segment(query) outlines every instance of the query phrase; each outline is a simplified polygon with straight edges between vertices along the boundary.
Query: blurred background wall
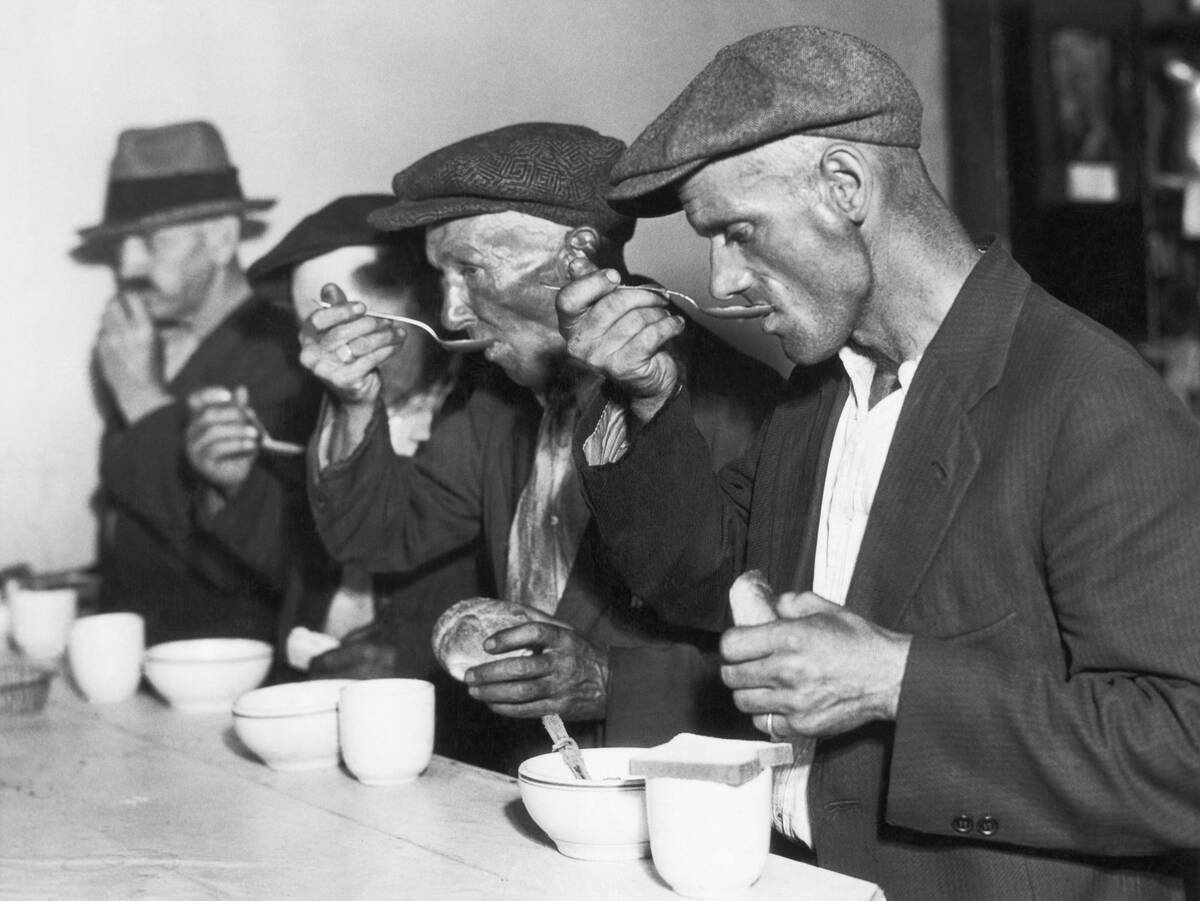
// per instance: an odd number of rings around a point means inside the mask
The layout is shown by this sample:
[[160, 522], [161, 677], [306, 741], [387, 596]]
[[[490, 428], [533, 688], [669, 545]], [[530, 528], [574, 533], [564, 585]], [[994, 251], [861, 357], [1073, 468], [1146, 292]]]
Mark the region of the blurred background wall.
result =
[[[278, 198], [266, 236], [243, 246], [243, 263], [252, 262], [301, 217], [339, 194], [388, 190], [392, 173], [446, 142], [512, 122], [539, 119], [575, 121], [630, 141], [724, 45], [765, 27], [802, 23], [828, 25], [860, 35], [888, 50], [911, 75], [925, 102], [924, 147], [931, 174], [941, 187], [948, 183], [940, 0], [603, 0], [135, 0], [7, 0], [0, 8], [0, 165], [5, 186], [0, 225], [0, 274], [4, 285], [0, 331], [0, 568], [24, 560], [43, 570], [86, 565], [94, 561], [96, 520], [92, 512], [100, 423], [94, 407], [88, 364], [101, 307], [112, 288], [108, 269], [78, 265], [69, 258], [76, 230], [101, 219], [107, 169], [119, 130], [197, 118], [211, 119], [223, 133], [248, 196]], [[685, 291], [707, 298], [705, 248], [679, 217], [642, 223], [630, 251], [632, 267]], [[762, 355], [779, 364], [774, 347]]]

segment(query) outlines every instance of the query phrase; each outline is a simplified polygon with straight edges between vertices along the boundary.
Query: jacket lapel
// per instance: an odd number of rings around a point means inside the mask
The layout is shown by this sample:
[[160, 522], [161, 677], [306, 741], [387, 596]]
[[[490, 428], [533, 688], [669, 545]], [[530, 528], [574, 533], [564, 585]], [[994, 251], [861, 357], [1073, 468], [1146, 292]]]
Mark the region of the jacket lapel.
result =
[[847, 608], [887, 628], [900, 623], [937, 551], [952, 526], [954, 515], [980, 465], [981, 453], [969, 416], [976, 404], [1001, 380], [1019, 313], [1031, 284], [1029, 277], [997, 242], [976, 264], [939, 329], [923, 355], [901, 413], [877, 491], [847, 597]]
[[978, 468], [981, 454], [958, 398], [936, 379], [923, 380], [923, 390], [916, 390], [915, 380], [906, 402], [882, 474], [847, 597], [847, 608], [882, 626], [893, 627], [901, 619], [953, 519], [956, 510]]

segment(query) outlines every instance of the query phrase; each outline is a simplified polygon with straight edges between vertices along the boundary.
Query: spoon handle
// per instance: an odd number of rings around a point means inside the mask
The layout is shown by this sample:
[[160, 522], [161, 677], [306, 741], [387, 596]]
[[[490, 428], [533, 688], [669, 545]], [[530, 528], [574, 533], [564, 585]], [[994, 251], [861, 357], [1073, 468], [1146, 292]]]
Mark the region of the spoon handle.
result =
[[554, 743], [552, 748], [561, 753], [566, 764], [574, 776], [579, 779], [587, 780], [591, 778], [588, 772], [582, 755], [575, 740], [569, 735], [560, 716], [556, 714], [542, 716], [543, 724]]

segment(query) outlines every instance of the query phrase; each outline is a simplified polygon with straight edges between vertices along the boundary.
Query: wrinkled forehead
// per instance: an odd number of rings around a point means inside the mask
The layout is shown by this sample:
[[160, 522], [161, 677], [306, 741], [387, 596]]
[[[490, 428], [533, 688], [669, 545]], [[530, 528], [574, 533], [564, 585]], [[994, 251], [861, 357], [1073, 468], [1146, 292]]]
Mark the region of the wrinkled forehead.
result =
[[439, 268], [446, 260], [468, 256], [509, 256], [550, 255], [558, 250], [570, 228], [564, 225], [517, 211], [506, 211], [450, 220], [428, 227], [425, 240], [427, 257], [432, 265]]

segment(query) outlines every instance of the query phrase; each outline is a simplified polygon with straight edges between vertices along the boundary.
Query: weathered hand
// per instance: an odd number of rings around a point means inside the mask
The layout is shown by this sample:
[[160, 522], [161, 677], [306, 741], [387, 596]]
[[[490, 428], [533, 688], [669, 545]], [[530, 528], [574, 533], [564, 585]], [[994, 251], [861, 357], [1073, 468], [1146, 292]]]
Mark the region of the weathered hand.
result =
[[137, 292], [119, 292], [108, 301], [103, 312], [95, 347], [96, 358], [102, 375], [128, 422], [134, 422], [147, 412], [170, 401], [162, 371], [162, 358], [159, 338], [142, 297]]
[[210, 386], [191, 393], [187, 399], [190, 418], [185, 433], [185, 453], [194, 471], [226, 500], [234, 496], [248, 478], [257, 458], [261, 437], [238, 404], [247, 404], [246, 389], [239, 386], [237, 396], [224, 387]]
[[558, 292], [557, 305], [560, 332], [566, 340], [569, 354], [586, 366], [621, 387], [629, 395], [632, 413], [644, 422], [652, 417], [673, 394], [679, 381], [679, 370], [675, 360], [663, 345], [683, 331], [685, 319], [670, 312], [667, 301], [658, 294], [631, 288], [616, 289], [621, 277], [614, 269], [598, 270], [587, 260], [574, 260], [570, 269], [573, 280]]
[[608, 649], [590, 641], [567, 625], [549, 619], [544, 622], [529, 623], [496, 632], [483, 644], [486, 650], [497, 653], [524, 648], [534, 650], [532, 655], [507, 658], [476, 666], [466, 672], [466, 679], [471, 696], [487, 705], [496, 714], [521, 718], [532, 718], [555, 713], [567, 720], [593, 720], [604, 718], [607, 700]]
[[304, 323], [300, 331], [301, 363], [318, 377], [342, 404], [372, 406], [381, 391], [382, 382], [378, 369], [379, 364], [390, 356], [406, 339], [403, 330], [394, 328], [385, 322], [364, 315], [366, 307], [358, 302], [350, 303], [341, 289], [335, 283], [322, 287], [321, 298], [334, 306], [316, 310]]
[[754, 715], [755, 726], [766, 732], [766, 713], [772, 713], [773, 735], [777, 738], [836, 735], [872, 720], [892, 720], [896, 715], [911, 636], [888, 631], [811, 592], [782, 594], [776, 607], [780, 620], [762, 625], [730, 629], [722, 636], [720, 647], [724, 663], [721, 669], [722, 680], [732, 689], [736, 707]]

